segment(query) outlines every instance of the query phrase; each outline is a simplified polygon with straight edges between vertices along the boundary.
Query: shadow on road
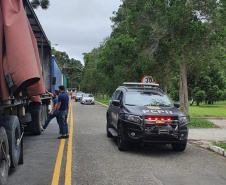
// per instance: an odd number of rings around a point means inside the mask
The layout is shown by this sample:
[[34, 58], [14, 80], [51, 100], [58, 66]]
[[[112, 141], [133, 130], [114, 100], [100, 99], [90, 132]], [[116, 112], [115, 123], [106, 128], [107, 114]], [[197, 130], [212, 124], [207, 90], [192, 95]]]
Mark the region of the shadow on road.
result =
[[[132, 154], [136, 155], [140, 155], [152, 157], [161, 155], [161, 157], [167, 157], [175, 155], [177, 156], [180, 155], [184, 155], [184, 153], [189, 153], [189, 149], [185, 149], [185, 151], [183, 152], [177, 152], [173, 150], [170, 144], [162, 144], [148, 143], [142, 144], [130, 143], [129, 145], [129, 149], [126, 151], [118, 151], [120, 152]], [[116, 148], [117, 146], [117, 139], [115, 138], [109, 140], [112, 144], [113, 146], [114, 144]]]

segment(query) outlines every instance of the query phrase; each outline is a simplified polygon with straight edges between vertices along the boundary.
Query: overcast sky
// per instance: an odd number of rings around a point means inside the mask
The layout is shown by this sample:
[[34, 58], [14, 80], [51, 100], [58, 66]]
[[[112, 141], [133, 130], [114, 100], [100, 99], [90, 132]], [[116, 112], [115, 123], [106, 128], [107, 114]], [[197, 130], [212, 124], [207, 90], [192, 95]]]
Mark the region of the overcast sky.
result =
[[[117, 11], [119, 7], [122, 2], [119, 0], [68, 0], [64, 1], [60, 0], [50, 0], [51, 5], [48, 10], [43, 10], [39, 8], [35, 11], [42, 26], [46, 34], [52, 45], [56, 49], [60, 51], [64, 51], [68, 54], [70, 58], [74, 58], [81, 61], [83, 64], [83, 57], [82, 53], [92, 52], [91, 51], [94, 47], [98, 47], [100, 42], [101, 42], [108, 36], [109, 36], [112, 30], [111, 27], [112, 23], [110, 20], [113, 11]], [[58, 46], [54, 46], [54, 44], [58, 44]]]

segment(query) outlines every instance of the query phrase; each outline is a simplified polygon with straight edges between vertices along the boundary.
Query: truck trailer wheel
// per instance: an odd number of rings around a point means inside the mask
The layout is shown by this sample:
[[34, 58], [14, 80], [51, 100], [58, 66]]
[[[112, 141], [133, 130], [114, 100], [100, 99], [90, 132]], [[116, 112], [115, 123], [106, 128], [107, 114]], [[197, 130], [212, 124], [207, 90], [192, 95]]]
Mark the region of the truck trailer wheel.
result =
[[[21, 145], [20, 155], [18, 164], [23, 164], [24, 163], [23, 160], [23, 137], [22, 137], [20, 145]], [[22, 127], [21, 133], [24, 133], [24, 128]]]
[[8, 163], [10, 161], [9, 152], [9, 148], [7, 135], [5, 129], [2, 127], [0, 127], [0, 185], [6, 185], [6, 181], [8, 176], [9, 166], [7, 162], [8, 159]]
[[41, 135], [42, 132], [41, 127], [43, 123], [41, 122], [43, 121], [42, 114], [42, 109], [40, 110], [31, 111], [32, 119], [31, 124], [30, 122], [31, 126], [31, 133], [35, 135]]
[[19, 139], [20, 141], [21, 134], [20, 123], [18, 117], [13, 115], [8, 116], [2, 117], [1, 121], [1, 125], [5, 128], [8, 138], [9, 148], [9, 152], [11, 160], [11, 168], [15, 168], [18, 164], [21, 152], [21, 141], [19, 145], [18, 146]]

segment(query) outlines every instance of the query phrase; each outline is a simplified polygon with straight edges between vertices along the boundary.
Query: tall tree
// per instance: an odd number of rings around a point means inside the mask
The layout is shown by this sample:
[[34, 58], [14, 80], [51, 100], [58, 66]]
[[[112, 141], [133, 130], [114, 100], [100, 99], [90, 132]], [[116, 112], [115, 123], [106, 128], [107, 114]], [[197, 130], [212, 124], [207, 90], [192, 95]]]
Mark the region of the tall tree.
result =
[[[113, 30], [109, 38], [105, 40], [102, 46], [88, 54], [95, 57], [90, 57], [89, 62], [92, 66], [93, 71], [103, 76], [100, 83], [110, 92], [124, 81], [139, 81], [144, 74], [151, 74], [156, 77], [163, 88], [171, 84], [170, 77], [179, 75], [180, 83], [180, 94], [181, 110], [187, 115], [189, 114], [188, 109], [188, 90], [191, 92], [193, 87], [200, 77], [200, 72], [212, 63], [216, 64], [225, 61], [225, 0], [154, 0], [150, 1], [142, 0], [124, 0], [123, 3], [111, 19], [114, 25], [112, 26]], [[89, 65], [85, 65], [85, 70], [88, 70]], [[93, 54], [98, 51], [98, 55]], [[190, 88], [188, 89], [188, 79]], [[107, 79], [110, 83], [105, 83]]]

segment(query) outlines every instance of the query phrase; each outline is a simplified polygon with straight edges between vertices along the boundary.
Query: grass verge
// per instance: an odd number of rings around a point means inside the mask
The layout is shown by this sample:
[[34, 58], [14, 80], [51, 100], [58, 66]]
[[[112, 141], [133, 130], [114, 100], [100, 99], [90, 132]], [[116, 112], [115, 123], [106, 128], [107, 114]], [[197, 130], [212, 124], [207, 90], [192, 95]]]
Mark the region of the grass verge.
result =
[[212, 144], [221, 148], [225, 150], [226, 150], [226, 142], [219, 142], [213, 141]]
[[205, 119], [199, 118], [191, 118], [191, 123], [189, 124], [189, 128], [216, 128], [216, 126], [210, 121]]
[[97, 101], [103, 104], [108, 105], [110, 100], [111, 99], [102, 99], [95, 97], [95, 101]]
[[208, 105], [203, 103], [202, 104], [201, 103], [199, 107], [194, 105], [193, 106], [189, 106], [189, 112], [191, 117], [205, 116], [216, 117], [226, 117], [226, 101], [222, 101], [220, 102], [216, 102], [212, 105]]

